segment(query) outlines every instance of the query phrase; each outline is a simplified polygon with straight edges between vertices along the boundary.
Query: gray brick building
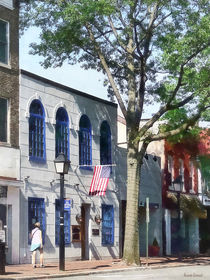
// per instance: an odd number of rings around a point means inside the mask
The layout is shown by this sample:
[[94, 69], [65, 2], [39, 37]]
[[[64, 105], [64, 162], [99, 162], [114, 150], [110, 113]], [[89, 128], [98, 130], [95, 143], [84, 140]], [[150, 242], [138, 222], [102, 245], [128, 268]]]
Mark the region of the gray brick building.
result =
[[[90, 196], [89, 191], [95, 165], [109, 165], [115, 162], [115, 150], [117, 135], [117, 105], [101, 99], [70, 88], [25, 71], [21, 70], [20, 85], [20, 138], [21, 160], [21, 172], [24, 182], [24, 186], [21, 190], [20, 205], [20, 263], [29, 263], [31, 259], [29, 233], [35, 221], [41, 222], [45, 240], [44, 249], [45, 262], [58, 260], [59, 252], [59, 204], [60, 190], [59, 175], [55, 173], [54, 160], [58, 151], [63, 151], [71, 162], [69, 171], [65, 178], [65, 202], [67, 206], [65, 212], [65, 259], [94, 259], [115, 258], [119, 257], [119, 211], [118, 194], [115, 182], [116, 178], [114, 166], [112, 169], [107, 189], [105, 196]], [[60, 146], [59, 138], [64, 145]], [[66, 134], [62, 134], [64, 130]], [[99, 216], [99, 220], [95, 219]]]

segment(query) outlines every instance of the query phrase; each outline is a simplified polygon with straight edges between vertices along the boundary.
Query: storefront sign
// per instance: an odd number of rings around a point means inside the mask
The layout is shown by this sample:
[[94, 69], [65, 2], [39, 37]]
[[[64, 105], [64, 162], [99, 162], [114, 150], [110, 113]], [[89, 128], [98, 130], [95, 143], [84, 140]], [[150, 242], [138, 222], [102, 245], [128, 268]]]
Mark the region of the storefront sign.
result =
[[95, 236], [99, 236], [99, 229], [92, 229], [92, 235]]

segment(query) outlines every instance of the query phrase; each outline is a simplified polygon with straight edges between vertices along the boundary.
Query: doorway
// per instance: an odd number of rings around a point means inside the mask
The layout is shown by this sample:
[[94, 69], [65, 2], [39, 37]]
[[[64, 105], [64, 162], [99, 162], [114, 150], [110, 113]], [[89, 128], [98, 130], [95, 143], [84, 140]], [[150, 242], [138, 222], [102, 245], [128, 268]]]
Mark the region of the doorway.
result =
[[81, 225], [81, 259], [84, 260], [88, 260], [90, 259], [89, 252], [89, 230], [90, 212], [90, 204], [82, 204], [81, 209], [82, 222]]

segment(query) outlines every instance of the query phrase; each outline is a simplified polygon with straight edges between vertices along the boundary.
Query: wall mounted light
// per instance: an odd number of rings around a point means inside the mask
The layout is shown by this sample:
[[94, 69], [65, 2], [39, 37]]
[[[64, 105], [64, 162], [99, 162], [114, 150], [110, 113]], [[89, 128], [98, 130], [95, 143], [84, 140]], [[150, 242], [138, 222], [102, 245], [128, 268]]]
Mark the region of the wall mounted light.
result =
[[153, 152], [150, 154], [153, 156], [153, 160], [156, 162], [157, 161], [157, 157], [155, 153]]
[[100, 224], [102, 220], [99, 214], [98, 214], [95, 216], [95, 220], [96, 224], [100, 225]]
[[53, 178], [50, 182], [51, 187], [55, 181]]
[[29, 181], [27, 180], [31, 177], [30, 176], [26, 176], [25, 178], [24, 176], [24, 181]]
[[82, 222], [82, 218], [81, 214], [77, 214], [76, 216], [76, 220], [78, 223], [79, 224], [83, 223]]

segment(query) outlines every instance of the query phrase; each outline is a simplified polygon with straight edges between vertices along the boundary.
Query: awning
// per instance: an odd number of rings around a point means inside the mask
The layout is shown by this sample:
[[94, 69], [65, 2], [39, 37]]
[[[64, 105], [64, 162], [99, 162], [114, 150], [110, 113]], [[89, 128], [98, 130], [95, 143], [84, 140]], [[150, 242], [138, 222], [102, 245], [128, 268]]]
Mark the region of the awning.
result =
[[[207, 212], [201, 202], [197, 196], [198, 195], [182, 194], [184, 193], [180, 194], [180, 210], [182, 210], [184, 215], [187, 216], [191, 216], [202, 219], [206, 219], [207, 217]], [[171, 202], [172, 204], [177, 206], [178, 202], [177, 195], [177, 193], [173, 192], [167, 192], [167, 197]]]
[[0, 186], [4, 186], [20, 188], [24, 185], [23, 182], [23, 181], [15, 179], [16, 178], [4, 177], [0, 176]]

